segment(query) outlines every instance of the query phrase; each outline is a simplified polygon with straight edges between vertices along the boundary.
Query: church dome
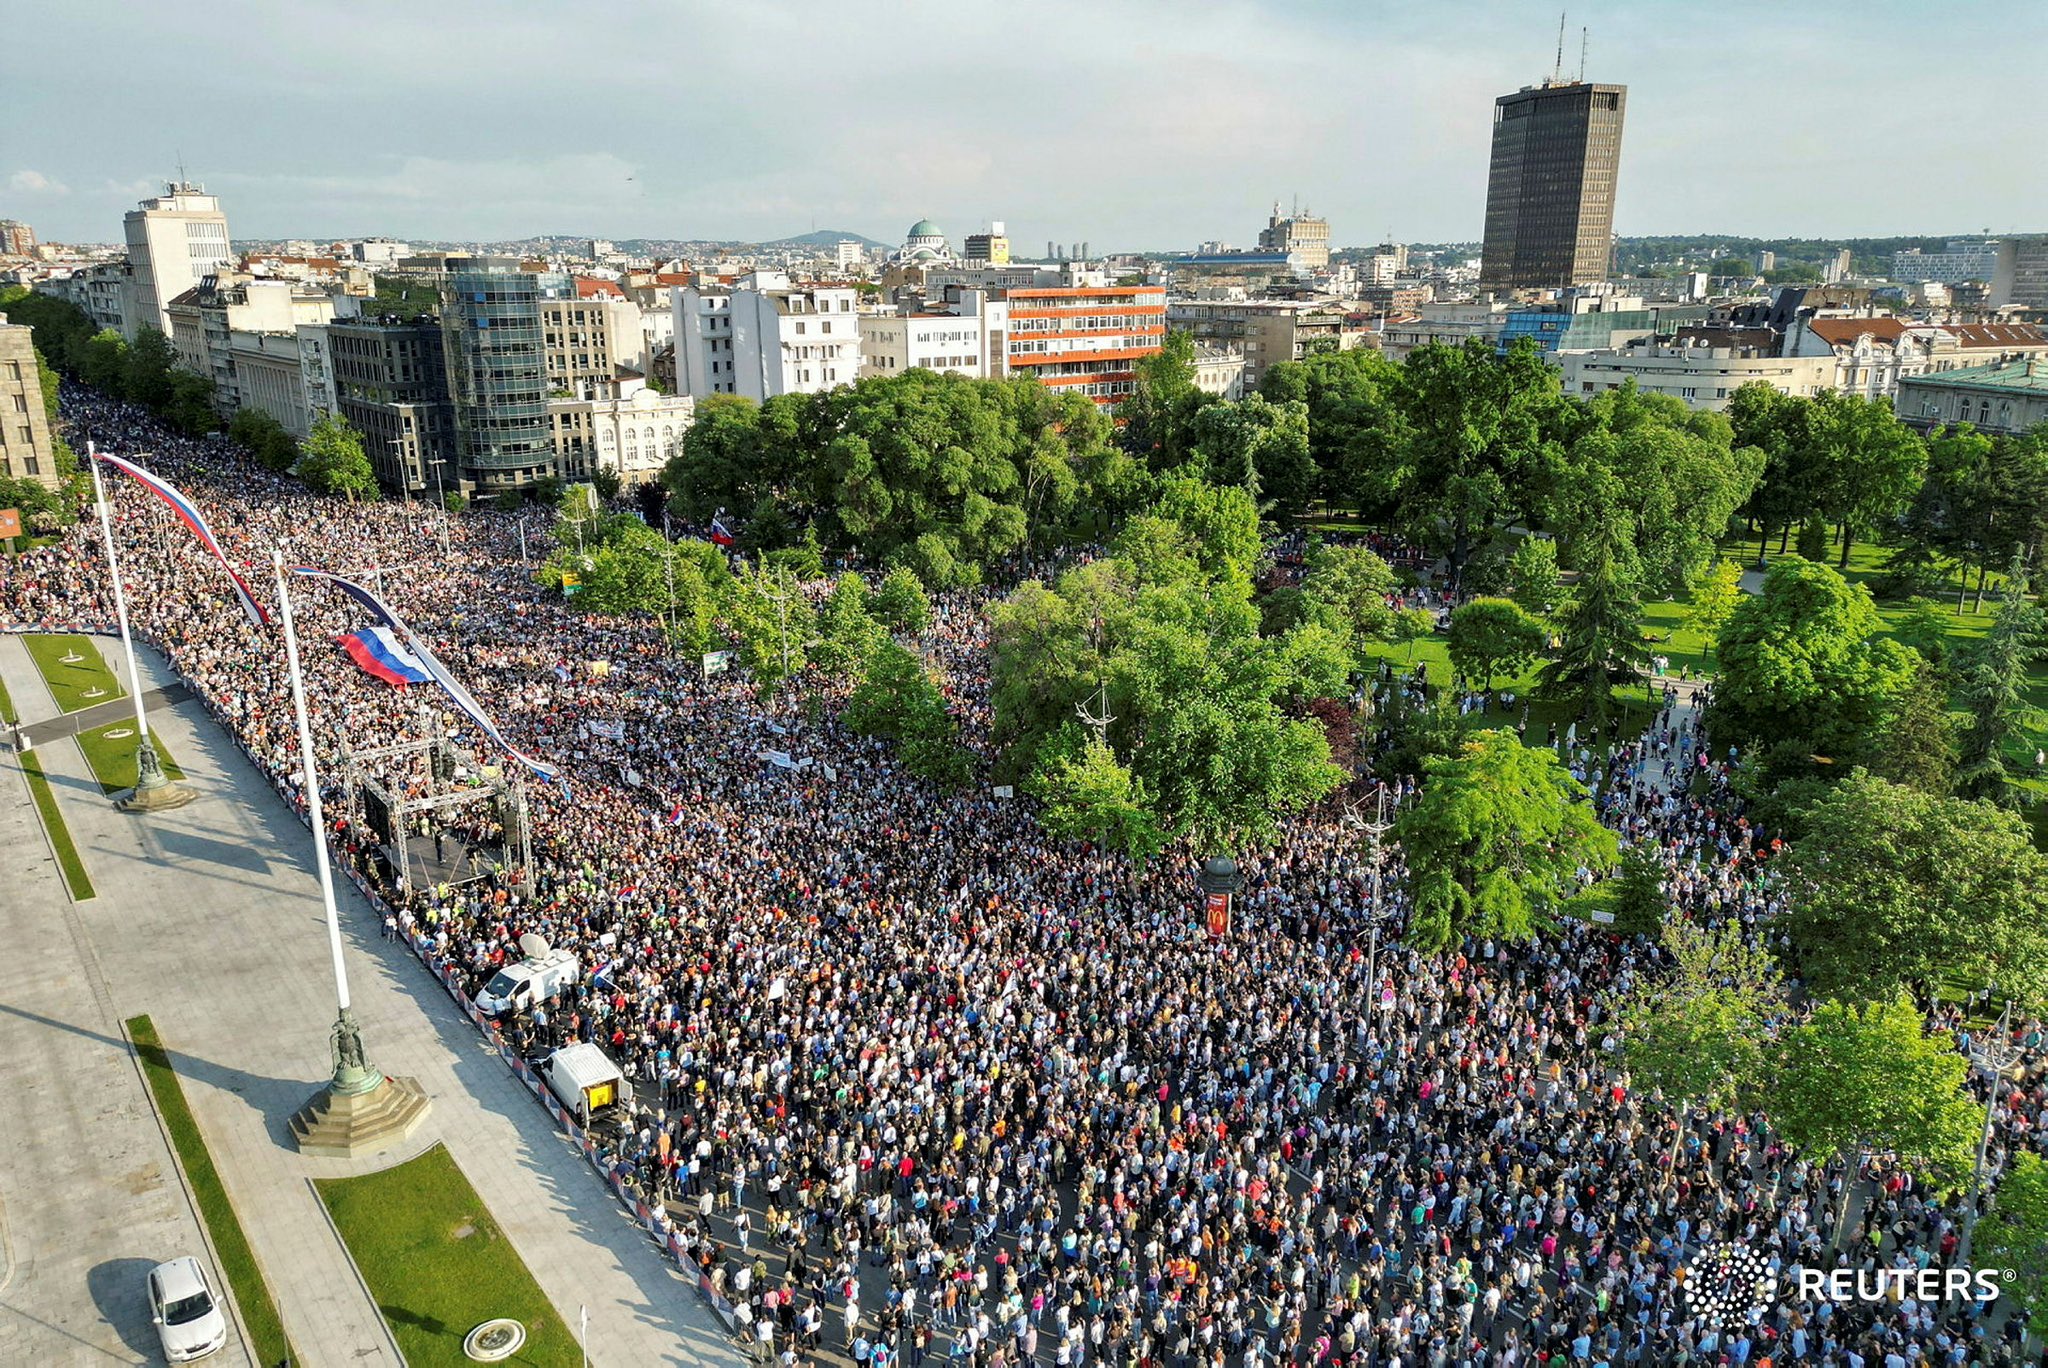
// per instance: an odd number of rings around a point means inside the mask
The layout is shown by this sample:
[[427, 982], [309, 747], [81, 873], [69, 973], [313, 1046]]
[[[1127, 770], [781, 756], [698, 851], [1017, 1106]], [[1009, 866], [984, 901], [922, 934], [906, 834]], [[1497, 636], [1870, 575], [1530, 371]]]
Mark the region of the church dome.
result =
[[941, 231], [930, 219], [921, 219], [911, 226], [906, 236], [909, 241], [924, 237], [944, 237]]

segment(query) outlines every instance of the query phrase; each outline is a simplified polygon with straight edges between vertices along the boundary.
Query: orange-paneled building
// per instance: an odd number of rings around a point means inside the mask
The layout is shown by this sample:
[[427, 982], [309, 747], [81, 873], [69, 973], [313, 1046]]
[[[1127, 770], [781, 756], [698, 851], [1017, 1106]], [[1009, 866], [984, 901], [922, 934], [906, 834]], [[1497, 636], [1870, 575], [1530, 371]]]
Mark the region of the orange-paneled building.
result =
[[1136, 361], [1162, 350], [1166, 329], [1165, 289], [1157, 286], [1080, 286], [1052, 288], [1012, 288], [1005, 292], [1007, 334], [1003, 351], [1008, 374], [1032, 377], [1048, 387], [1082, 393], [1101, 406], [1114, 406], [1133, 393]]

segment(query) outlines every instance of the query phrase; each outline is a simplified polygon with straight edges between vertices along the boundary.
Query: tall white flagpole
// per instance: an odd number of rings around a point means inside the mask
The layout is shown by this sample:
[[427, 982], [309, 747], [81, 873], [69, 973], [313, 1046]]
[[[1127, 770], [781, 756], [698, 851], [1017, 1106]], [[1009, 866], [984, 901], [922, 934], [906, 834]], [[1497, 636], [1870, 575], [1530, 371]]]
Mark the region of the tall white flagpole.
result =
[[133, 642], [112, 525], [110, 507], [94, 442], [88, 442], [88, 453], [121, 638], [125, 652], [138, 734], [137, 757], [137, 782], [131, 794], [120, 802], [125, 807], [143, 810], [179, 806], [196, 796], [189, 790], [173, 784], [164, 774], [148, 727], [139, 665]]
[[288, 668], [299, 743], [303, 783], [316, 856], [316, 864], [324, 906], [339, 1014], [334, 1030], [336, 1071], [332, 1087], [336, 1092], [350, 1094], [371, 1091], [383, 1078], [365, 1060], [359, 1031], [353, 1017], [343, 957], [343, 947], [324, 826], [324, 818], [290, 596], [282, 551], [273, 549], [273, 561], [286, 644]]

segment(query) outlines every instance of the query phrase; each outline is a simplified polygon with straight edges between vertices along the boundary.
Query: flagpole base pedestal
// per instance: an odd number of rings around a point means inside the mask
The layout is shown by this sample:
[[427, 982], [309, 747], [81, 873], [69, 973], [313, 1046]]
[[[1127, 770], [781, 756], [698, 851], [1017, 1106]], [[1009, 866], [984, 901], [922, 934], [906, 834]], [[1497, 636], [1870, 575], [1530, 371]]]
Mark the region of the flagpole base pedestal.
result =
[[194, 801], [200, 796], [198, 792], [180, 783], [164, 779], [159, 784], [149, 787], [140, 787], [117, 796], [114, 801], [117, 808], [122, 811], [145, 813], [170, 810], [182, 807]]
[[137, 749], [138, 782], [135, 788], [115, 799], [117, 809], [130, 812], [151, 812], [169, 810], [189, 804], [199, 796], [195, 791], [168, 778], [163, 771], [152, 740], [145, 730]]
[[432, 1103], [416, 1080], [411, 1078], [380, 1076], [372, 1087], [363, 1092], [346, 1092], [330, 1082], [290, 1119], [290, 1128], [300, 1153], [317, 1157], [354, 1158], [387, 1150], [411, 1137], [426, 1117]]

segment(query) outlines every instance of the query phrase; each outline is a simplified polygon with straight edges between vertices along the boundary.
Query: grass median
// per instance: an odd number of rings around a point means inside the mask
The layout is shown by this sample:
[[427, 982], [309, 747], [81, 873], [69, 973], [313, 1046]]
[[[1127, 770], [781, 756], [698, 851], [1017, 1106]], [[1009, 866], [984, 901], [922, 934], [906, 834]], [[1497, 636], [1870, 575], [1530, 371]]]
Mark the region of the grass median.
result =
[[531, 1365], [573, 1364], [580, 1354], [575, 1339], [445, 1147], [438, 1144], [414, 1159], [368, 1175], [314, 1181], [318, 1191], [411, 1368], [451, 1368], [467, 1363], [462, 1340], [479, 1323], [501, 1317], [516, 1319], [527, 1329], [524, 1346], [504, 1362]]
[[[77, 733], [77, 742], [96, 780], [106, 794], [125, 792], [135, 787], [138, 772], [136, 731], [132, 720]], [[151, 733], [162, 769], [167, 778], [177, 781], [185, 777], [160, 737], [152, 729]]]
[[219, 1271], [235, 1298], [257, 1362], [266, 1365], [298, 1361], [261, 1270], [184, 1095], [181, 1084], [149, 1017], [138, 1015], [124, 1024], [138, 1053], [158, 1109], [197, 1202], [220, 1265]]
[[21, 639], [49, 688], [61, 712], [70, 713], [125, 696], [125, 692], [117, 676], [105, 663], [93, 641], [82, 634], [29, 634]]
[[93, 899], [96, 894], [61, 812], [55, 794], [38, 757], [32, 750], [18, 753], [20, 765], [71, 897], [75, 902]]

